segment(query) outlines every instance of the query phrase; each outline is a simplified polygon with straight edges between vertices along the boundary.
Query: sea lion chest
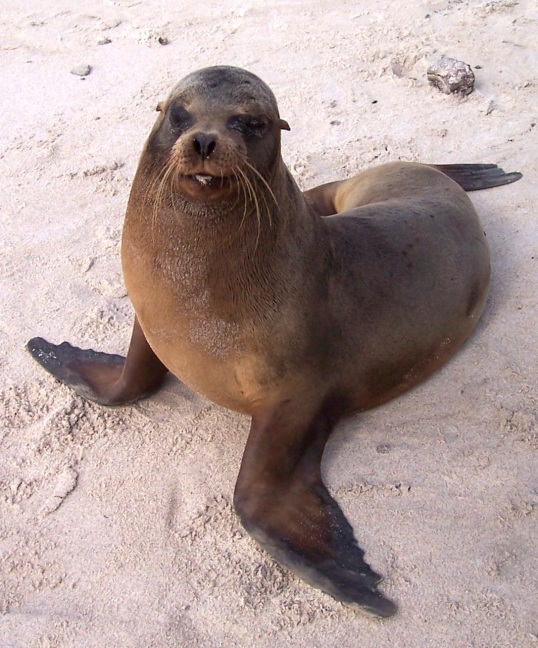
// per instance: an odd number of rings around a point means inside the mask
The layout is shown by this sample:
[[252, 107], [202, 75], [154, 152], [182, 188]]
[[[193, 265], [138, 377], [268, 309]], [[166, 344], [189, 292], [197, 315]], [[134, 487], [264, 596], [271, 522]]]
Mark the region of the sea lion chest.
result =
[[[159, 241], [151, 238], [137, 228], [131, 228], [126, 220], [122, 244], [122, 261], [125, 283], [139, 321], [150, 346], [169, 370], [191, 388], [224, 407], [251, 414], [253, 405], [286, 391], [286, 382], [294, 379], [281, 368], [285, 361], [280, 331], [300, 330], [301, 322], [290, 323], [284, 306], [277, 317], [273, 309], [266, 307], [263, 281], [258, 275], [251, 287], [244, 272], [232, 272], [200, 254], [193, 254], [191, 246], [170, 235]], [[296, 309], [289, 308], [290, 316], [296, 317]], [[282, 317], [287, 321], [284, 327]]]

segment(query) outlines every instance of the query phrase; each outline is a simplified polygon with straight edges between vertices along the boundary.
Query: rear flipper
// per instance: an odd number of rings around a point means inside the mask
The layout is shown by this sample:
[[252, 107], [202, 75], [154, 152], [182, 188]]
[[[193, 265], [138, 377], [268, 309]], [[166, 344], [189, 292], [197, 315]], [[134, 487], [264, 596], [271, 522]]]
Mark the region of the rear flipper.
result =
[[248, 505], [236, 494], [235, 503], [244, 527], [274, 559], [310, 585], [323, 591], [337, 600], [370, 616], [389, 617], [397, 611], [396, 605], [385, 597], [377, 588], [382, 579], [364, 560], [364, 552], [357, 544], [351, 527], [337, 503], [320, 481], [315, 487], [308, 489], [295, 484], [290, 490], [274, 488], [268, 498], [257, 500], [251, 512]]
[[159, 388], [167, 370], [154, 353], [147, 342], [136, 317], [130, 347], [127, 357], [77, 348], [66, 342], [59, 345], [54, 345], [39, 337], [31, 339], [27, 345], [27, 349], [35, 360], [59, 381], [71, 387], [79, 394], [91, 401], [110, 406], [127, 404], [148, 396]]
[[234, 496], [234, 505], [244, 527], [273, 558], [311, 585], [327, 593], [337, 600], [372, 616], [389, 617], [397, 611], [396, 605], [385, 597], [376, 587], [382, 578], [364, 561], [364, 553], [355, 540], [353, 530], [337, 502], [332, 498], [322, 481], [320, 472], [321, 456], [334, 419], [325, 406], [305, 425], [299, 421], [304, 418], [301, 403], [283, 403], [288, 412], [269, 412], [262, 418], [254, 416]]
[[505, 173], [503, 169], [494, 164], [450, 164], [448, 165], [429, 165], [443, 173], [459, 184], [466, 191], [472, 191], [490, 188], [507, 184], [517, 181], [523, 176], [518, 172]]

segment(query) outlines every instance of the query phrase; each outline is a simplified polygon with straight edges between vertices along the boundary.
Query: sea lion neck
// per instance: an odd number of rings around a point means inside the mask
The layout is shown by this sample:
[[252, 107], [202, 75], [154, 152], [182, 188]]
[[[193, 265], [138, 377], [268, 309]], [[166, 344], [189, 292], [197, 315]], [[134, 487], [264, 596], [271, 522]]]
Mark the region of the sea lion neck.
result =
[[[277, 249], [293, 243], [297, 238], [297, 245], [306, 245], [321, 224], [321, 220], [308, 205], [280, 156], [270, 175], [265, 179], [261, 180], [255, 176], [256, 183], [244, 181], [240, 195], [215, 203], [187, 199], [150, 183], [148, 189], [147, 170], [142, 164], [137, 173], [130, 198], [125, 221], [125, 233], [132, 239], [141, 238], [154, 249], [156, 254], [169, 256], [177, 260], [178, 247], [191, 258], [208, 259], [214, 256], [220, 259], [229, 254], [229, 264], [268, 263], [274, 254], [280, 254]], [[148, 229], [152, 234], [150, 242], [147, 235]], [[146, 207], [153, 204], [152, 210]], [[139, 174], [143, 181], [138, 181]]]
[[122, 246], [122, 256], [130, 261], [123, 266], [126, 278], [135, 257], [146, 269], [145, 273], [158, 274], [163, 285], [180, 295], [185, 304], [203, 294], [215, 314], [227, 321], [257, 318], [261, 312], [267, 321], [277, 310], [278, 304], [288, 301], [300, 286], [315, 282], [317, 261], [326, 254], [327, 240], [322, 219], [311, 210], [284, 163], [280, 160], [268, 185], [258, 185], [256, 198], [245, 192], [248, 202], [242, 205], [231, 202], [221, 206], [196, 204], [178, 199], [160, 207], [158, 211], [143, 206], [154, 202], [154, 197], [147, 194], [147, 184], [142, 185], [135, 180], [126, 218]]

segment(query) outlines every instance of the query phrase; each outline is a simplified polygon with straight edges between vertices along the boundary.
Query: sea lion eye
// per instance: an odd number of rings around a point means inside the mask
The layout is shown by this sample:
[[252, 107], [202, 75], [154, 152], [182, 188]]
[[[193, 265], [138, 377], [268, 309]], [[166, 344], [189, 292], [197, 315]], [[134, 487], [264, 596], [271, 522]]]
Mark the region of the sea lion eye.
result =
[[184, 107], [175, 105], [171, 108], [169, 112], [169, 119], [171, 127], [174, 132], [183, 132], [189, 128], [192, 125], [193, 121], [190, 115]]
[[268, 120], [263, 117], [256, 117], [245, 115], [241, 115], [239, 116], [234, 116], [228, 121], [227, 126], [230, 130], [234, 130], [248, 137], [254, 136], [261, 138], [266, 132], [268, 125]]

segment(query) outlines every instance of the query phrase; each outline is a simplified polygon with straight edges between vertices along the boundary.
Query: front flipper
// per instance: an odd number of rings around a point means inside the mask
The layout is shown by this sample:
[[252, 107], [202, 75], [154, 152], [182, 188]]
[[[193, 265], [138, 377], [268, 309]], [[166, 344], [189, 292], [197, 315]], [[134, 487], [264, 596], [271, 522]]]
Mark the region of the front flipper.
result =
[[35, 360], [59, 381], [71, 387], [79, 394], [88, 399], [104, 405], [110, 406], [127, 404], [148, 396], [159, 388], [167, 370], [151, 349], [138, 322], [135, 318], [130, 346], [126, 357], [77, 348], [66, 342], [59, 345], [54, 345], [39, 337], [31, 339], [27, 344], [27, 349]]
[[339, 601], [358, 608], [372, 616], [387, 617], [396, 613], [396, 605], [382, 595], [376, 588], [381, 579], [364, 560], [364, 552], [357, 544], [351, 527], [337, 503], [331, 496], [322, 482], [320, 470], [322, 452], [335, 420], [333, 415], [326, 406], [313, 420], [301, 425], [294, 416], [286, 416], [280, 411], [263, 420], [254, 416], [235, 492], [234, 504], [243, 525], [270, 555], [309, 584], [326, 592]]

